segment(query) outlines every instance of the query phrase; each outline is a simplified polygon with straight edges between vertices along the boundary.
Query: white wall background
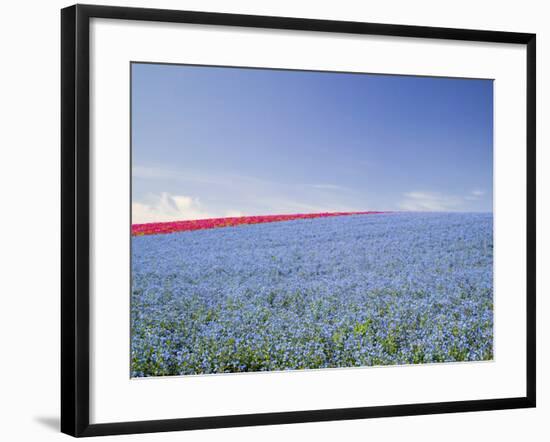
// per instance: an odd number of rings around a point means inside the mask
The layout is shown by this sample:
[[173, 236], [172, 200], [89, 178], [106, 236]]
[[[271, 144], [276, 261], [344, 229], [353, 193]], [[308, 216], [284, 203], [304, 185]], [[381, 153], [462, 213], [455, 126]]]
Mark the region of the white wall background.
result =
[[[1, 16], [0, 125], [0, 260], [1, 266], [0, 351], [0, 439], [12, 441], [43, 441], [68, 439], [58, 432], [59, 418], [59, 67], [59, 9], [71, 3], [60, 1], [31, 1], [4, 3]], [[546, 262], [550, 251], [550, 236], [543, 226], [550, 218], [550, 178], [543, 173], [550, 168], [550, 156], [545, 150], [549, 132], [544, 123], [550, 120], [550, 91], [545, 82], [550, 55], [550, 10], [543, 1], [525, 0], [520, 2], [469, 0], [450, 3], [439, 0], [391, 0], [380, 2], [272, 0], [260, 2], [249, 0], [192, 0], [116, 1], [100, 0], [102, 4], [305, 17], [312, 18], [486, 29], [537, 33], [538, 47], [538, 297], [538, 409], [367, 420], [130, 436], [106, 437], [101, 440], [162, 441], [182, 440], [197, 441], [309, 440], [328, 441], [347, 439], [365, 440], [482, 441], [550, 440], [550, 383], [545, 382], [550, 328], [544, 321], [550, 307], [544, 298], [550, 284]]]

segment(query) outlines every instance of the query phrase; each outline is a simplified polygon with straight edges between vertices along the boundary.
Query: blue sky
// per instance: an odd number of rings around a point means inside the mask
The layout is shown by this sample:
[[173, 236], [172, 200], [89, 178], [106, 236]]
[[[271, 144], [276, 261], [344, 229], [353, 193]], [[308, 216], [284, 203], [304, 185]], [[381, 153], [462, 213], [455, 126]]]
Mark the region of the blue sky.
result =
[[492, 211], [493, 115], [493, 80], [483, 80], [209, 67], [133, 63], [132, 68], [132, 201], [133, 223], [230, 216], [335, 211], [392, 210], [437, 211]]

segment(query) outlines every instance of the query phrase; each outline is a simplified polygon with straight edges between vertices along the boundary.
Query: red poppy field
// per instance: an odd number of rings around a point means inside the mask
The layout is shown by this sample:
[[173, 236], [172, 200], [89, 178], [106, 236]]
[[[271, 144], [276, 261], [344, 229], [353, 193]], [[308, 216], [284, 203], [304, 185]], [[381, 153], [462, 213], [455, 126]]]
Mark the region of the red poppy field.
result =
[[336, 216], [362, 215], [386, 213], [378, 211], [365, 211], [361, 212], [329, 212], [319, 213], [297, 214], [271, 215], [234, 217], [217, 218], [193, 220], [168, 222], [137, 224], [132, 224], [132, 236], [137, 236], [172, 233], [184, 231], [189, 231], [254, 224], [287, 221], [298, 219], [320, 218]]

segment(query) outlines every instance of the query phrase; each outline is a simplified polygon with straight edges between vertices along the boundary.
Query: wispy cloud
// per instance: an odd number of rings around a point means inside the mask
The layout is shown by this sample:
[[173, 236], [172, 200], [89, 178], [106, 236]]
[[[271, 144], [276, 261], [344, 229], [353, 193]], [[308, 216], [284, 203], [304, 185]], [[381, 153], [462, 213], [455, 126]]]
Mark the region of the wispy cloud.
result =
[[312, 213], [338, 211], [349, 211], [360, 210], [343, 204], [337, 203], [310, 201], [306, 202], [301, 200], [294, 199], [286, 195], [278, 196], [265, 195], [258, 204], [258, 207], [262, 207], [261, 212], [264, 212], [261, 214], [282, 214], [305, 213]]
[[246, 213], [242, 211], [238, 210], [229, 210], [225, 212], [224, 216], [229, 217], [241, 217], [246, 215]]
[[205, 210], [198, 199], [189, 196], [181, 195], [174, 195], [164, 192], [159, 195], [148, 195], [147, 201], [135, 202], [132, 203], [132, 223], [134, 224], [195, 219], [207, 218], [212, 217], [212, 214]]
[[467, 195], [463, 198], [466, 200], [471, 201], [477, 201], [481, 199], [485, 194], [485, 192], [481, 190], [477, 189], [472, 191]]
[[141, 165], [132, 165], [132, 178], [150, 179], [154, 179], [167, 178], [167, 172], [161, 168], [140, 166]]
[[[155, 180], [156, 196], [134, 194], [134, 223], [167, 221], [182, 219], [194, 219], [210, 217], [302, 213], [366, 210], [363, 194], [359, 195], [350, 188], [332, 183], [297, 184], [245, 175], [221, 172], [217, 173], [198, 170], [171, 170], [170, 166], [150, 167], [135, 165], [133, 169], [133, 178], [147, 181], [141, 184], [141, 188], [151, 186], [149, 180]], [[180, 205], [174, 205], [178, 200]]]
[[254, 210], [225, 209], [221, 207], [213, 207], [207, 206], [198, 198], [186, 195], [174, 195], [167, 192], [163, 192], [159, 194], [148, 194], [144, 199], [132, 202], [132, 223], [136, 224], [213, 218], [222, 217], [236, 217], [248, 215], [310, 213], [340, 210], [343, 211], [352, 209], [346, 208], [309, 204], [294, 200], [277, 197], [266, 197], [257, 203]]
[[476, 189], [465, 195], [450, 195], [437, 192], [426, 192], [416, 191], [404, 193], [402, 201], [398, 204], [401, 210], [416, 211], [458, 211], [471, 210], [472, 204], [482, 200], [486, 193], [482, 190]]
[[439, 193], [427, 192], [410, 192], [404, 194], [404, 200], [399, 204], [399, 208], [403, 210], [414, 211], [453, 211], [460, 210], [462, 206], [462, 202], [460, 198]]
[[137, 179], [150, 180], [178, 181], [187, 182], [192, 182], [204, 184], [223, 184], [223, 179], [209, 174], [200, 173], [200, 171], [182, 170], [175, 170], [165, 167], [157, 167], [155, 166], [151, 167], [139, 165], [132, 165], [132, 177]]
[[308, 186], [310, 187], [319, 190], [340, 191], [347, 191], [345, 192], [351, 191], [351, 189], [347, 187], [339, 185], [331, 184], [312, 184]]

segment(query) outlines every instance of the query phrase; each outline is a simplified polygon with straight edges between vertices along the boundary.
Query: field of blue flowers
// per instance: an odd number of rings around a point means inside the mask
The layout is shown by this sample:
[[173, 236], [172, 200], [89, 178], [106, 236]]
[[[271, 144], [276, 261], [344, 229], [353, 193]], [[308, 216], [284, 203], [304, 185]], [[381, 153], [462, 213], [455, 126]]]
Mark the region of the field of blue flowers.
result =
[[428, 363], [433, 362], [490, 360], [493, 356], [493, 214], [392, 213], [309, 219], [137, 237], [132, 237], [131, 354], [132, 377], [233, 372]]

